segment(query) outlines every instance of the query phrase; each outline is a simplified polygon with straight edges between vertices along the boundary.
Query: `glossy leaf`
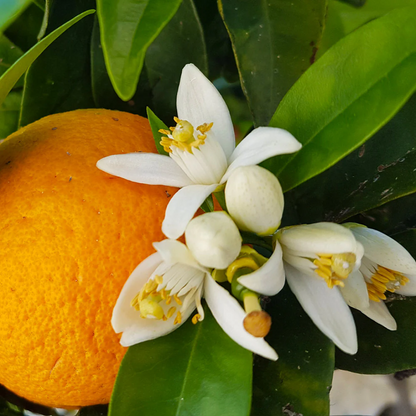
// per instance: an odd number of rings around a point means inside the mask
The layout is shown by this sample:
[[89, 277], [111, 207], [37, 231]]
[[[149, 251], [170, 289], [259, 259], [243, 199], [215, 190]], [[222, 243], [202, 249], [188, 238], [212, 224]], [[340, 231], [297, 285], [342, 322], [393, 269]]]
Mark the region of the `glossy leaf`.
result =
[[110, 415], [137, 416], [172, 416], [198, 415], [211, 416], [225, 415], [230, 416], [244, 416], [249, 413], [252, 372], [252, 354], [235, 343], [221, 330], [206, 306], [205, 309], [205, 319], [194, 326], [189, 319], [183, 326], [166, 336], [130, 347], [121, 365], [110, 405]]
[[10, 41], [7, 37], [3, 35], [4, 36], [0, 36], [0, 76], [18, 59], [22, 56], [23, 52]]
[[167, 130], [168, 128], [155, 114], [148, 106], [147, 108], [147, 115], [148, 119], [152, 132], [156, 147], [159, 154], [165, 155], [167, 156], [168, 154], [160, 144], [161, 138], [164, 135], [159, 132], [159, 130], [164, 129], [162, 130]]
[[0, 139], [4, 139], [12, 133], [17, 130], [20, 111], [20, 107], [22, 98], [22, 91], [12, 91], [6, 98], [3, 103], [0, 107]]
[[315, 56], [322, 34], [326, 12], [327, 0], [303, 0], [292, 2], [281, 0], [255, 1], [228, 0], [219, 2], [219, 7], [232, 42], [243, 90], [246, 94], [256, 125], [267, 125], [281, 99], [301, 75], [314, 61]]
[[108, 406], [106, 405], [98, 405], [94, 406], [82, 407], [76, 415], [77, 416], [107, 416], [108, 410]]
[[152, 43], [147, 50], [145, 58], [145, 67], [152, 92], [152, 107], [161, 119], [169, 123], [177, 113], [176, 108], [176, 96], [183, 67], [189, 63], [193, 63], [206, 75], [208, 68], [206, 50], [202, 28], [192, 0], [183, 0], [177, 12]]
[[[364, 374], [388, 374], [403, 370], [416, 368], [416, 335], [414, 330], [416, 323], [416, 297], [406, 297], [398, 295], [393, 295], [388, 300], [386, 304], [397, 323], [398, 331], [390, 331], [379, 325], [357, 311], [354, 314], [357, 327], [359, 346], [358, 353], [354, 356], [349, 356], [337, 351], [336, 362], [337, 368]], [[416, 258], [416, 229], [393, 236], [394, 238], [408, 250], [412, 256]]]
[[400, 108], [412, 94], [416, 87], [416, 29], [412, 22], [416, 19], [416, 6], [396, 10], [358, 29], [337, 43], [304, 74], [289, 92], [279, 106], [271, 122], [271, 126], [287, 129], [304, 145], [297, 154], [273, 159], [266, 165], [279, 176], [283, 189], [288, 190], [325, 170], [363, 143], [387, 122]]
[[1, 9], [0, 18], [0, 34], [26, 7], [30, 4], [31, 0], [3, 0], [0, 5]]
[[301, 414], [309, 416], [322, 416], [329, 415], [329, 395], [334, 367], [334, 344], [317, 329], [287, 287], [272, 299], [266, 310], [272, 317], [272, 328], [267, 340], [280, 356], [276, 362], [256, 359], [254, 367], [252, 416], [296, 415]]
[[146, 72], [142, 70], [136, 92], [132, 99], [127, 102], [120, 99], [114, 90], [107, 72], [100, 37], [100, 33], [98, 18], [96, 17], [94, 23], [91, 44], [91, 76], [92, 90], [95, 107], [123, 111], [138, 114], [142, 116], [146, 116], [146, 110], [147, 106], [151, 106], [152, 95]]
[[416, 94], [409, 101], [396, 115], [392, 120], [363, 145], [329, 169], [286, 194], [295, 201], [299, 221], [305, 223], [323, 221], [341, 222], [354, 215], [408, 194], [416, 191], [416, 175], [414, 169], [416, 165], [415, 143], [416, 119], [414, 115], [416, 111]]
[[[94, 107], [92, 95], [90, 75], [90, 42], [94, 17], [89, 16], [68, 31], [62, 36], [41, 56], [31, 66], [26, 76], [20, 121], [20, 125], [23, 126], [51, 114], [83, 108], [89, 108]], [[54, 29], [94, 4], [93, 0], [80, 3], [61, 0], [55, 0], [50, 3], [48, 22], [46, 33], [50, 33]]]
[[102, 44], [107, 68], [113, 86], [119, 97], [126, 101], [132, 98], [135, 93], [145, 54], [147, 48], [173, 16], [179, 7], [181, 0], [115, 0], [111, 1], [97, 0], [97, 12], [100, 24]]
[[46, 37], [26, 53], [7, 70], [0, 78], [0, 102], [1, 104], [15, 84], [37, 57], [56, 39], [70, 27], [86, 16], [94, 12], [92, 9], [77, 16], [54, 31]]
[[[343, 37], [372, 20], [380, 17], [394, 9], [414, 5], [416, 5], [416, 0], [366, 0], [362, 6], [358, 8], [351, 4], [345, 3], [338, 0], [329, 0], [328, 5], [327, 18], [321, 44], [316, 57], [322, 56], [322, 54]], [[362, 0], [351, 0], [360, 2]]]

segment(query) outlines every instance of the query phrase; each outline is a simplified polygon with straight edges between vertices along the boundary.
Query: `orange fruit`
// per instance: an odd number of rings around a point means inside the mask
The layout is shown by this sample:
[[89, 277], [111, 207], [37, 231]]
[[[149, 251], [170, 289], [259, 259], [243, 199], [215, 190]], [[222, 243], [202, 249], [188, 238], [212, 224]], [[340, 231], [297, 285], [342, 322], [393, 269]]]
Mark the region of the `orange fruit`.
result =
[[95, 167], [100, 158], [113, 154], [136, 152], [157, 152], [147, 119], [127, 113], [96, 109], [76, 111], [48, 116], [14, 133], [0, 145], [0, 229], [2, 252], [0, 263], [0, 382], [15, 393], [35, 402], [50, 406], [69, 408], [109, 402], [116, 375], [126, 348], [121, 347], [110, 323], [113, 308], [123, 285], [136, 266], [154, 251], [151, 243], [163, 239], [161, 224], [169, 198], [176, 188], [138, 184], [109, 175]]

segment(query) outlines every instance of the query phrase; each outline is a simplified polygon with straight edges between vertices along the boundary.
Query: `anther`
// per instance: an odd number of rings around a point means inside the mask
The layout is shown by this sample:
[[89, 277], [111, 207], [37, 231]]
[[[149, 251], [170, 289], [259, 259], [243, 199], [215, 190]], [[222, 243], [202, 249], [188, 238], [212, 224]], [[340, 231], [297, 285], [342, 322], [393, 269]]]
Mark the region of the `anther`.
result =
[[174, 321], [174, 325], [179, 324], [180, 324], [182, 320], [182, 316], [180, 310], [179, 312], [178, 310], [177, 315]]
[[200, 318], [200, 314], [196, 313], [198, 314], [195, 314], [192, 318], [192, 322], [193, 324], [197, 324]]
[[176, 302], [178, 305], [182, 305], [182, 302], [176, 293], [175, 295], [174, 293], [173, 297]]
[[176, 310], [176, 307], [171, 307], [168, 311], [166, 315], [168, 319], [172, 317]]

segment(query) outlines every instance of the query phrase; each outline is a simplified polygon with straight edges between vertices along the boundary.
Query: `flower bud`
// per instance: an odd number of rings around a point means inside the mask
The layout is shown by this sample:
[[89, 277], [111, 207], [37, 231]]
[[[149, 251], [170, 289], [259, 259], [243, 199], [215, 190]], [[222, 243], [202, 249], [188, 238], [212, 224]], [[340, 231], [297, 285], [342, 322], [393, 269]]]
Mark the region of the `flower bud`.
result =
[[284, 206], [284, 202], [282, 190], [279, 182], [275, 176], [267, 170], [256, 165], [251, 165], [237, 168], [230, 176], [227, 182], [225, 190], [225, 195], [227, 208], [231, 216], [239, 228], [244, 231], [249, 231], [261, 235], [271, 235], [277, 230], [280, 224]]
[[225, 269], [236, 259], [240, 252], [242, 241], [238, 228], [228, 214], [224, 212], [210, 212], [202, 215], [191, 220], [186, 229], [185, 233], [186, 243], [193, 256], [202, 265], [209, 268]]

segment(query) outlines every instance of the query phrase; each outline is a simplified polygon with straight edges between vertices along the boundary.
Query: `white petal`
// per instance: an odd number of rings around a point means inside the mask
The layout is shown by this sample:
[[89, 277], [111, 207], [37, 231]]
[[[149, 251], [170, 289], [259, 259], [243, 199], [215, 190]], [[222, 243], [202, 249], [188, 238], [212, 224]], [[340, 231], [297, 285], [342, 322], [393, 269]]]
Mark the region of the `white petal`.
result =
[[350, 228], [356, 238], [364, 247], [366, 257], [381, 266], [399, 272], [409, 274], [416, 274], [416, 262], [407, 250], [397, 242], [390, 237], [376, 230], [365, 227], [355, 227]]
[[99, 160], [97, 163], [98, 168], [108, 173], [134, 182], [152, 185], [162, 185], [178, 187], [182, 187], [190, 185], [193, 183], [177, 164], [174, 160], [167, 156], [148, 153], [131, 153], [129, 154], [112, 155]]
[[348, 305], [352, 307], [360, 310], [368, 308], [370, 303], [368, 293], [367, 287], [363, 276], [360, 271], [355, 271], [349, 275], [347, 279], [343, 281], [345, 285], [343, 288], [341, 286], [339, 289], [344, 299]]
[[361, 312], [376, 322], [388, 329], [393, 331], [397, 329], [397, 325], [395, 320], [384, 303], [385, 302], [377, 302], [371, 301], [369, 308], [361, 310]]
[[225, 269], [236, 259], [240, 252], [242, 244], [242, 239], [237, 227], [229, 215], [223, 211], [205, 213], [195, 218], [189, 222], [185, 232], [185, 237], [187, 246], [197, 261], [202, 265], [210, 268]]
[[216, 139], [221, 145], [227, 158], [231, 155], [235, 147], [235, 139], [234, 130], [230, 114], [227, 105], [218, 91], [215, 87], [202, 73], [194, 64], [188, 64], [183, 68], [177, 95], [177, 109], [179, 119], [187, 120], [196, 128], [201, 124], [214, 122], [213, 126], [211, 130]]
[[350, 310], [337, 288], [330, 289], [323, 279], [314, 279], [304, 274], [290, 265], [285, 264], [286, 278], [291, 289], [306, 312], [318, 328], [342, 350], [349, 354], [355, 354], [358, 348], [355, 324]]
[[[291, 250], [295, 250], [299, 252], [326, 253], [342, 253], [351, 252], [355, 253], [357, 246], [354, 236], [350, 230], [338, 224], [322, 222], [313, 224], [295, 226], [287, 229], [283, 229], [279, 237], [279, 242]], [[284, 252], [286, 247], [283, 247]]]
[[137, 322], [145, 320], [140, 318], [139, 314], [130, 304], [133, 299], [140, 291], [151, 275], [162, 262], [162, 258], [159, 253], [154, 253], [141, 262], [131, 274], [125, 284], [120, 294], [113, 311], [111, 323], [116, 333], [124, 331], [129, 327], [136, 325]]
[[274, 233], [280, 225], [284, 204], [284, 200], [282, 190], [278, 179], [269, 171], [257, 165], [252, 165], [237, 168], [228, 179], [225, 190], [225, 196], [227, 208], [233, 219], [241, 230], [248, 231], [261, 235], [270, 235]]
[[416, 275], [406, 275], [407, 278], [409, 278], [409, 282], [405, 285], [400, 288], [401, 289], [396, 290], [396, 293], [406, 296], [416, 296]]
[[240, 166], [255, 165], [271, 157], [278, 155], [292, 153], [297, 151], [303, 146], [287, 131], [282, 129], [269, 127], [259, 127], [254, 130], [240, 142], [232, 154], [229, 160], [230, 165], [221, 183], [226, 181], [233, 170]]
[[136, 325], [130, 327], [125, 330], [120, 340], [121, 345], [127, 347], [142, 342], [154, 339], [168, 334], [181, 326], [188, 318], [192, 313], [195, 308], [195, 302], [193, 302], [188, 309], [182, 312], [182, 319], [180, 324], [173, 325], [174, 319], [172, 318], [166, 321], [153, 319], [143, 319], [139, 317]]
[[210, 275], [205, 278], [205, 298], [210, 309], [214, 317], [228, 336], [241, 346], [255, 353], [271, 360], [277, 360], [278, 357], [276, 353], [264, 339], [255, 337], [247, 332], [244, 328], [243, 323], [246, 314], [236, 299], [230, 295], [230, 293], [215, 282]]
[[191, 267], [200, 268], [200, 266], [194, 258], [189, 250], [186, 245], [176, 240], [167, 239], [160, 242], [153, 243], [154, 248], [159, 252], [164, 262], [168, 263], [172, 265], [178, 263], [191, 266]]
[[179, 190], [172, 198], [167, 207], [164, 220], [162, 224], [162, 231], [169, 239], [178, 239], [184, 232], [186, 227], [200, 206], [209, 195], [215, 190], [218, 185], [214, 184], [212, 185], [190, 185]]
[[280, 245], [277, 241], [274, 251], [268, 261], [260, 268], [252, 273], [242, 276], [237, 279], [238, 282], [249, 289], [261, 294], [268, 296], [273, 296], [280, 292], [284, 285], [285, 281], [285, 276], [282, 257], [282, 250]]

